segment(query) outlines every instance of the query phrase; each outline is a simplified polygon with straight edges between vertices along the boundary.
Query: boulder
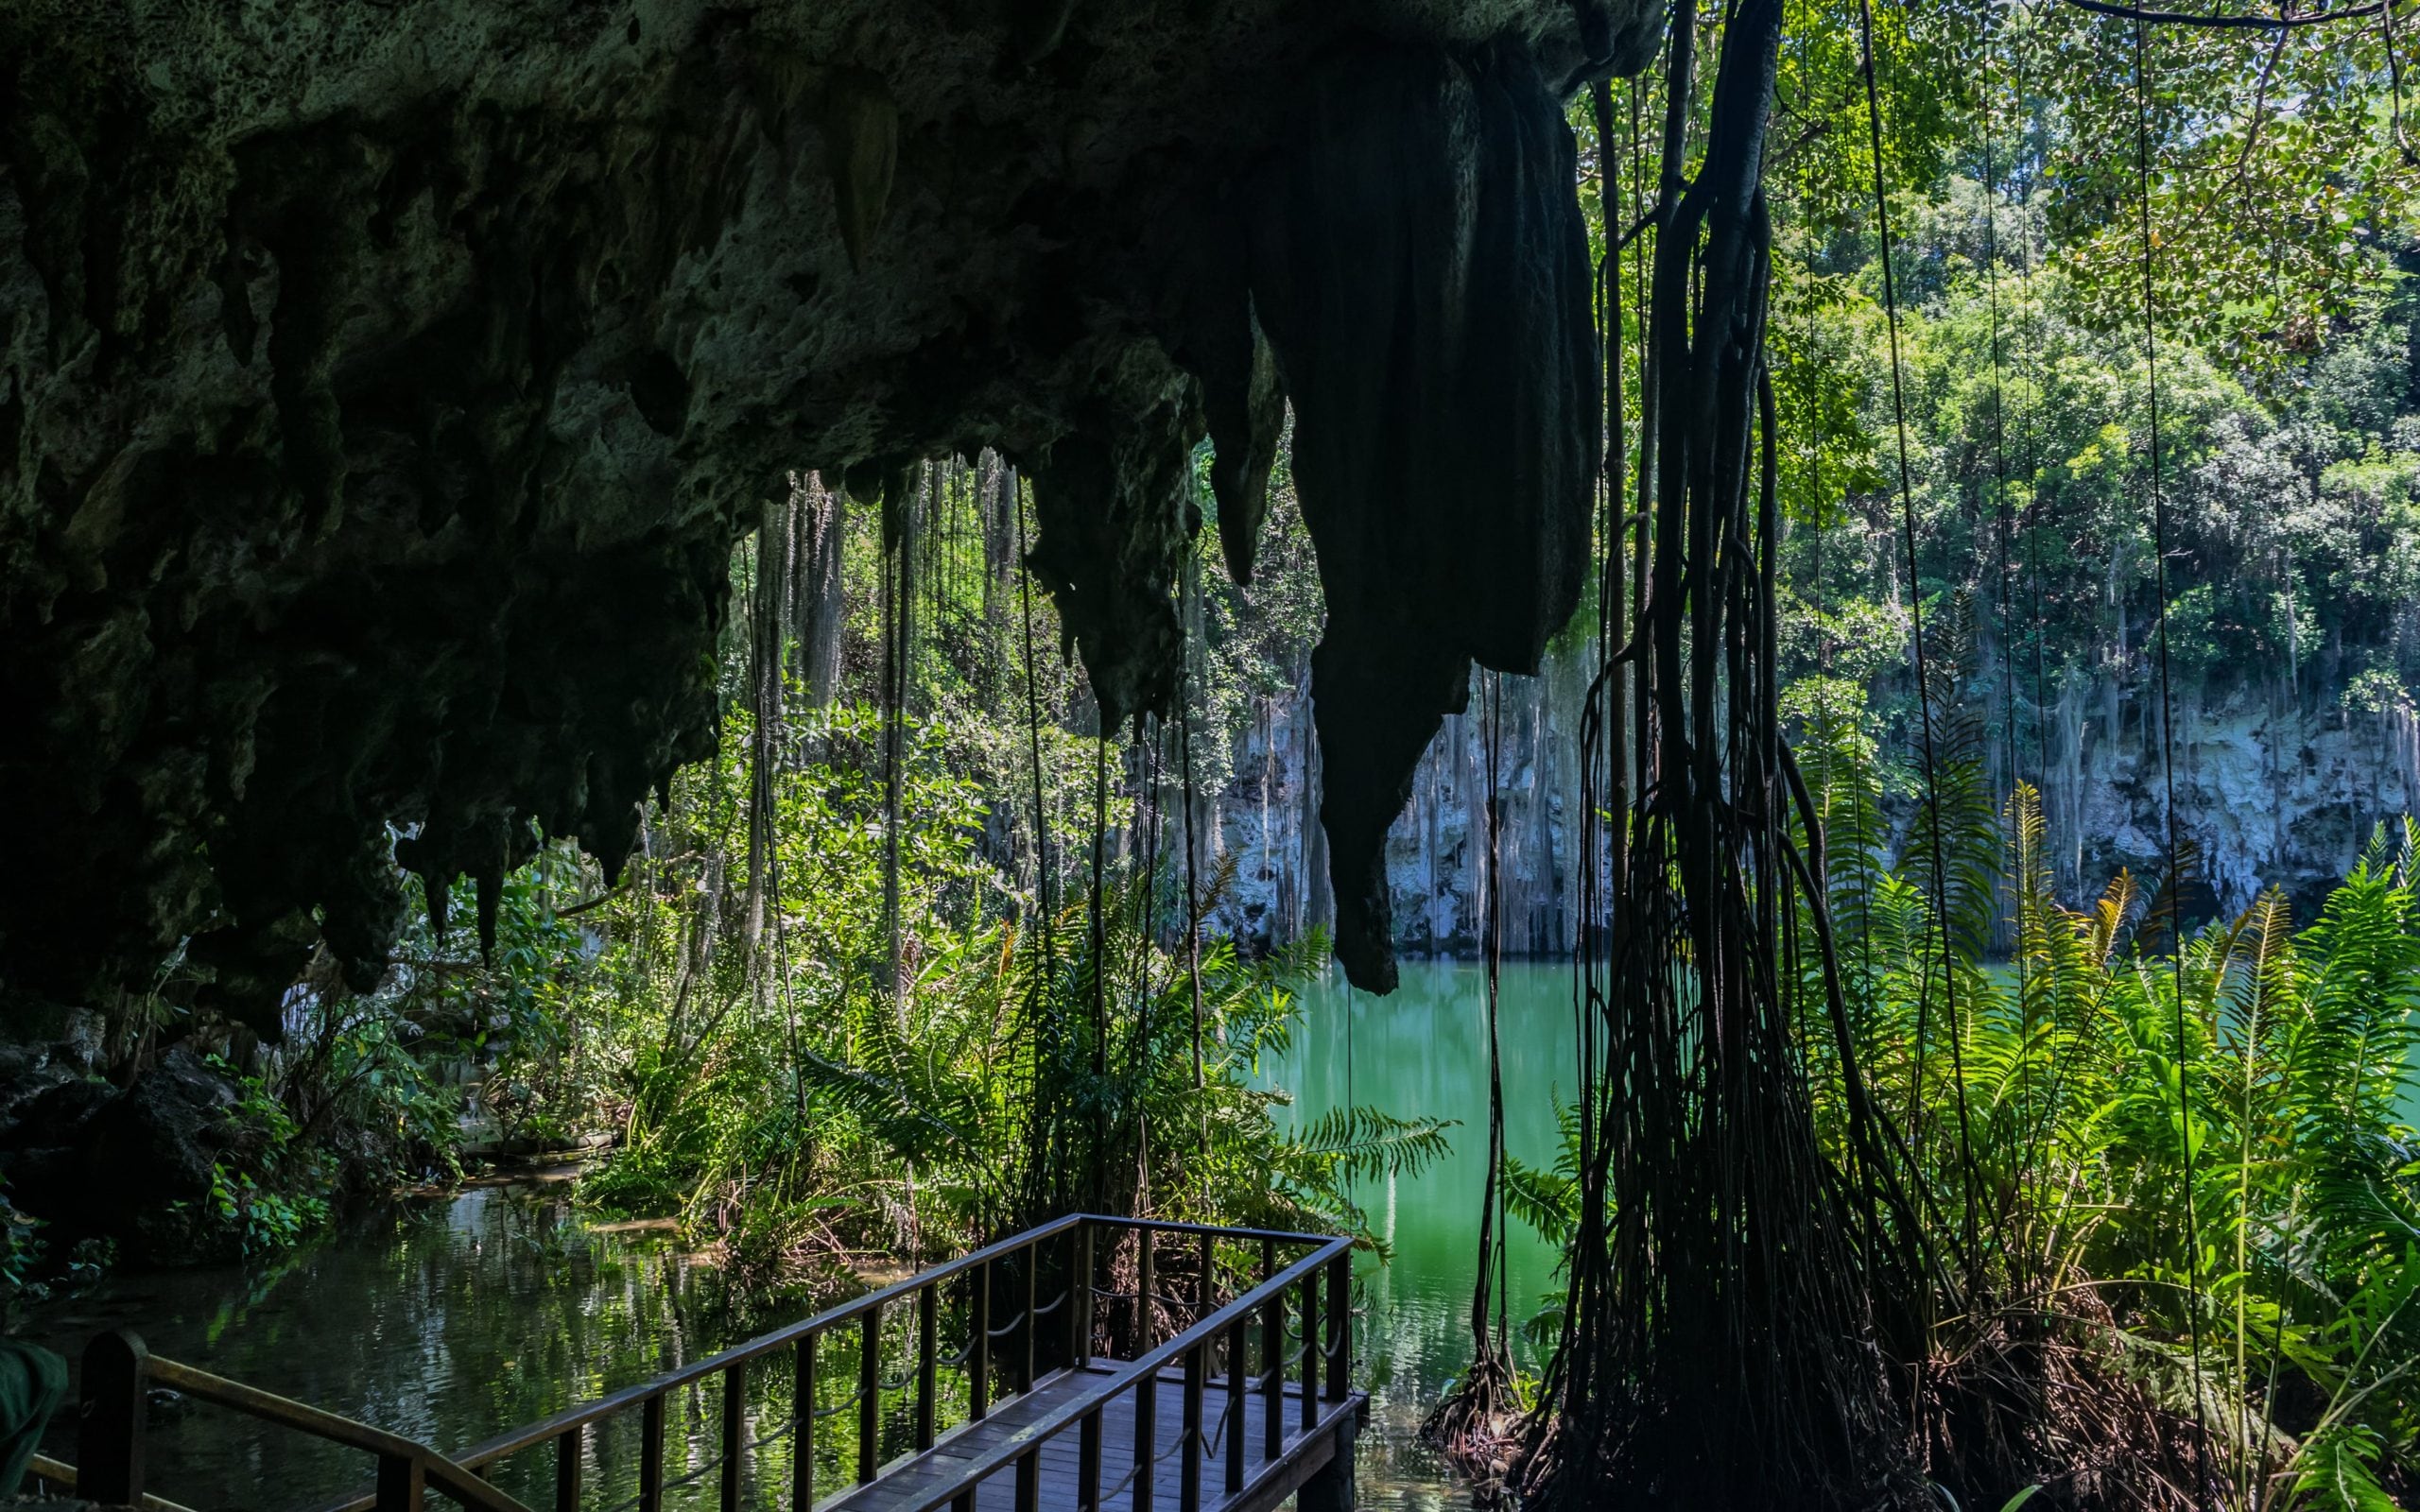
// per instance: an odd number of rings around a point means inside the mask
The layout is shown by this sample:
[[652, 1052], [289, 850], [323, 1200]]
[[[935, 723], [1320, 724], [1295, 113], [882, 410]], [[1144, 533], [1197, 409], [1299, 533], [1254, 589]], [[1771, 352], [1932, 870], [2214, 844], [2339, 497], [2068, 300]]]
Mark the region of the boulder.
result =
[[237, 1131], [231, 1114], [239, 1097], [236, 1087], [186, 1047], [176, 1046], [123, 1091], [91, 1079], [61, 1082], [25, 1103], [0, 1140], [0, 1164], [14, 1207], [49, 1224], [60, 1240], [97, 1237], [114, 1240], [123, 1258], [142, 1263], [171, 1263], [220, 1257], [226, 1243], [209, 1208], [216, 1167], [233, 1146]]

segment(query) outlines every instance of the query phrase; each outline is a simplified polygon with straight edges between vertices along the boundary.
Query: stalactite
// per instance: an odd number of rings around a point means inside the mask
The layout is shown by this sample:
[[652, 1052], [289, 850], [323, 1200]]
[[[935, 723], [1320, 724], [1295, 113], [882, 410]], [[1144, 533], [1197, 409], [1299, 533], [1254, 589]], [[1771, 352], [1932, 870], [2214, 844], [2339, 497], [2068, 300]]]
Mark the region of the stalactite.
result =
[[789, 633], [793, 647], [794, 676], [807, 709], [821, 708], [831, 700], [838, 681], [843, 635], [843, 546], [847, 537], [845, 494], [826, 486], [818, 472], [806, 472], [788, 475], [794, 516]]
[[1585, 562], [1599, 447], [1597, 359], [1588, 321], [1590, 263], [1572, 183], [1577, 154], [1561, 109], [1526, 50], [1502, 44], [1462, 57], [1405, 53], [1359, 59], [1324, 80], [1305, 112], [1290, 150], [1271, 163], [1257, 189], [1252, 226], [1252, 311], [1267, 335], [1295, 414], [1293, 473], [1320, 560], [1328, 620], [1314, 662], [1315, 716], [1329, 778], [1322, 805], [1337, 911], [1336, 952], [1357, 987], [1385, 992], [1394, 982], [1385, 839], [1420, 758], [1445, 716], [1467, 701], [1471, 662], [1528, 675], [1576, 605]]
[[[148, 975], [188, 936], [205, 1006], [271, 1021], [302, 961], [324, 943], [357, 991], [375, 987], [401, 918], [389, 824], [416, 830], [401, 855], [436, 899], [466, 872], [491, 901], [543, 831], [619, 868], [646, 794], [715, 749], [731, 549], [785, 468], [821, 464], [820, 488], [989, 441], [1031, 474], [1042, 538], [1029, 543], [1111, 723], [1168, 706], [1180, 652], [1174, 578], [1200, 524], [1192, 459], [1208, 427], [1223, 522], [1246, 534], [1288, 389], [1339, 624], [1324, 662], [1336, 865], [1357, 920], [1401, 784], [1470, 657], [1520, 666], [1569, 608], [1588, 477], [1586, 250], [1561, 99], [1582, 80], [1651, 52], [1661, 10], [1645, 0], [1276, 8], [1247, 27], [1181, 0], [1053, 9], [1046, 80], [995, 75], [1035, 28], [979, 4], [939, 26], [875, 0], [497, 10], [484, 28], [406, 7], [389, 46], [338, 47], [298, 67], [267, 34], [225, 38], [206, 8], [54, 6], [0, 21], [13, 67], [0, 114], [26, 236], [0, 314], [6, 369], [0, 675], [29, 734], [7, 772], [35, 821], [7, 897], [0, 972], [11, 992], [68, 1004]], [[833, 693], [819, 522], [804, 527], [791, 611], [804, 704]], [[919, 564], [927, 605], [962, 568], [956, 501]], [[1348, 928], [1363, 980], [1382, 972], [1383, 931]], [[114, 648], [94, 677], [54, 676], [95, 644]], [[1358, 686], [1378, 712], [1373, 732], [1336, 706]], [[192, 68], [88, 68], [132, 50]], [[1409, 489], [1372, 472], [1410, 457]]]

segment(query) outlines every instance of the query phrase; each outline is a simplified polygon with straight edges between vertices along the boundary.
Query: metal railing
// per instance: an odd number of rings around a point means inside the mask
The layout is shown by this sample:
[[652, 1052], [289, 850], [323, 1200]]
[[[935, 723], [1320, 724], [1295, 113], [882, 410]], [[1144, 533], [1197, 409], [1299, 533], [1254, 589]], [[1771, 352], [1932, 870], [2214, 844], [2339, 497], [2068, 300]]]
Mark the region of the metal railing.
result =
[[[972, 1512], [977, 1486], [1012, 1466], [1016, 1512], [1038, 1512], [1043, 1447], [1072, 1426], [1079, 1436], [1075, 1508], [1100, 1507], [1103, 1418], [1109, 1403], [1129, 1392], [1134, 1397], [1134, 1446], [1131, 1474], [1134, 1512], [1150, 1512], [1153, 1468], [1167, 1453], [1157, 1448], [1157, 1389], [1171, 1366], [1181, 1371], [1179, 1512], [1198, 1512], [1203, 1493], [1203, 1458], [1216, 1442], [1204, 1433], [1204, 1389], [1220, 1363], [1229, 1381], [1219, 1441], [1224, 1441], [1223, 1489], [1230, 1497], [1245, 1488], [1249, 1405], [1256, 1395], [1262, 1405], [1264, 1469], [1275, 1466], [1286, 1452], [1285, 1389], [1287, 1366], [1300, 1364], [1300, 1434], [1305, 1441], [1332, 1407], [1350, 1398], [1350, 1239], [1158, 1221], [1087, 1217], [1088, 1226], [1136, 1231], [1137, 1280], [1132, 1322], [1138, 1351], [1019, 1433], [1014, 1441], [968, 1459], [958, 1476], [899, 1504], [895, 1512], [935, 1512], [942, 1506]], [[1161, 1297], [1154, 1287], [1157, 1235], [1189, 1234], [1199, 1246], [1197, 1322], [1165, 1342], [1151, 1346]], [[1214, 1246], [1219, 1240], [1259, 1242], [1261, 1279], [1256, 1285], [1213, 1309]], [[1287, 1300], [1298, 1295], [1304, 1346], [1290, 1361], [1285, 1349]], [[1308, 1245], [1312, 1252], [1279, 1270], [1274, 1254], [1280, 1245]], [[1250, 1334], [1256, 1319], [1262, 1333], [1261, 1369], [1250, 1372]], [[1102, 1293], [1088, 1284], [1094, 1270], [1087, 1256], [1079, 1268], [1087, 1279], [1086, 1304]], [[1328, 1324], [1322, 1334], [1322, 1292]]]
[[408, 1438], [149, 1353], [138, 1337], [122, 1330], [95, 1336], [83, 1352], [79, 1386], [78, 1460], [73, 1468], [47, 1460], [38, 1470], [42, 1478], [92, 1503], [162, 1508], [176, 1506], [144, 1492], [147, 1392], [155, 1384], [309, 1435], [362, 1451], [373, 1457], [376, 1468], [375, 1505], [383, 1509], [419, 1509], [430, 1487], [478, 1512], [529, 1512], [522, 1503], [489, 1485], [469, 1468]]
[[[967, 1460], [958, 1478], [905, 1505], [921, 1512], [946, 1505], [972, 1512], [977, 1485], [1013, 1465], [1019, 1512], [1037, 1512], [1041, 1446], [1072, 1426], [1079, 1435], [1079, 1506], [1098, 1506], [1102, 1410], [1127, 1392], [1136, 1402], [1136, 1512], [1149, 1507], [1161, 1376], [1181, 1371], [1181, 1512], [1196, 1512], [1201, 1492], [1203, 1396], [1216, 1360], [1230, 1378], [1222, 1440], [1228, 1493], [1243, 1486], [1247, 1400], [1262, 1399], [1266, 1462], [1282, 1456], [1287, 1367], [1299, 1363], [1302, 1432], [1348, 1396], [1350, 1241], [1328, 1236], [1071, 1214], [663, 1374], [501, 1435], [452, 1457], [406, 1438], [172, 1361], [149, 1356], [130, 1333], [101, 1334], [83, 1356], [78, 1469], [44, 1460], [37, 1472], [92, 1501], [184, 1512], [145, 1492], [144, 1395], [152, 1383], [373, 1456], [375, 1486], [322, 1512], [418, 1512], [431, 1488], [477, 1512], [530, 1512], [488, 1481], [503, 1460], [553, 1447], [553, 1507], [571, 1512], [581, 1506], [584, 1453], [601, 1425], [635, 1412], [640, 1429], [637, 1512], [661, 1512], [665, 1489], [704, 1473], [666, 1479], [666, 1402], [680, 1389], [720, 1381], [719, 1507], [736, 1512], [750, 1452], [777, 1436], [794, 1437], [788, 1505], [804, 1512], [817, 1501], [815, 1422], [856, 1411], [856, 1485], [869, 1486], [913, 1461], [938, 1442], [939, 1371], [944, 1365], [966, 1375], [968, 1430], [991, 1415], [998, 1387], [1021, 1394], [1082, 1372], [1063, 1402], [1020, 1428], [1012, 1442]], [[785, 1355], [793, 1378], [789, 1422], [762, 1440], [748, 1437], [748, 1383], [751, 1367]], [[819, 1406], [818, 1360], [824, 1340], [856, 1334], [857, 1390], [840, 1403]], [[881, 1374], [883, 1321], [894, 1306], [915, 1309], [914, 1367], [894, 1381]], [[882, 1458], [883, 1399], [913, 1389], [913, 1452], [887, 1465]], [[1190, 1240], [1194, 1296], [1160, 1294], [1158, 1252], [1170, 1234]], [[964, 1286], [965, 1348], [944, 1359], [937, 1338], [943, 1286]], [[1256, 1260], [1257, 1282], [1221, 1298], [1216, 1276], [1219, 1245]], [[1132, 1295], [1094, 1284], [1131, 1234], [1138, 1284]], [[1045, 1302], [1037, 1295], [1047, 1246], [1063, 1246], [1062, 1292]], [[1165, 1342], [1156, 1342], [1162, 1313], [1189, 1310], [1195, 1321]], [[1302, 1349], [1288, 1356], [1288, 1312], [1300, 1314]], [[1250, 1333], [1256, 1322], [1263, 1337], [1259, 1370], [1248, 1372]], [[1096, 1313], [1102, 1300], [1132, 1302], [1118, 1320]], [[1006, 1314], [994, 1291], [1005, 1272], [1015, 1295]], [[1311, 1252], [1280, 1268], [1279, 1250], [1307, 1246]]]

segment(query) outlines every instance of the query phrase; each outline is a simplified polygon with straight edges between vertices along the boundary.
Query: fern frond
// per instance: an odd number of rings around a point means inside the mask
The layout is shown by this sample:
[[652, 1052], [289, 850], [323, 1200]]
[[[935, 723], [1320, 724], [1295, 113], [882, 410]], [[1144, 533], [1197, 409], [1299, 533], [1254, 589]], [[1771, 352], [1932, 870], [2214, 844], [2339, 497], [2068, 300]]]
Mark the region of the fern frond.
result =
[[1367, 1106], [1333, 1108], [1294, 1135], [1288, 1143], [1304, 1153], [1328, 1160], [1339, 1172], [1359, 1179], [1414, 1175], [1452, 1153], [1444, 1130], [1458, 1125], [1458, 1120], [1402, 1119]]

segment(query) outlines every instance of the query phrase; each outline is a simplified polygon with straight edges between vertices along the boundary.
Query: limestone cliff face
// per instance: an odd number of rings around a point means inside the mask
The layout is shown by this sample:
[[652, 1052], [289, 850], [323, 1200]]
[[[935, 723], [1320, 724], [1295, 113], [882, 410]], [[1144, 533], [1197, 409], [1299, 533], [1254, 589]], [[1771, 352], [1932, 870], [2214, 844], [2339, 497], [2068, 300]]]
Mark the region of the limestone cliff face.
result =
[[[2181, 690], [2176, 705], [2175, 795], [2181, 829], [2198, 851], [2202, 884], [2188, 892], [2193, 915], [2239, 913], [2267, 886], [2285, 889], [2298, 922], [2308, 923], [2380, 823], [2420, 813], [2420, 727], [2402, 713], [2348, 711], [2337, 682], [2307, 673], [2297, 690], [2260, 681], [2216, 696]], [[2166, 870], [2167, 786], [2158, 755], [2155, 691], [2147, 726], [2139, 689], [2082, 676], [2067, 685], [2038, 732], [2029, 712], [2020, 725], [2015, 776], [2041, 784], [2055, 879], [2063, 901], [2083, 907], [2122, 868], [2154, 886]], [[1548, 655], [1538, 678], [1502, 678], [1496, 759], [1505, 951], [1512, 954], [1563, 954], [1576, 946], [1580, 790], [1574, 719], [1586, 677], [1586, 648]], [[1288, 941], [1334, 919], [1316, 816], [1319, 771], [1306, 687], [1270, 700], [1241, 743], [1232, 782], [1217, 801], [1216, 853], [1236, 852], [1234, 890], [1214, 923], [1254, 942]], [[1413, 954], [1478, 955], [1484, 929], [1488, 730], [1484, 674], [1475, 679], [1469, 713], [1450, 716], [1414, 772], [1409, 801], [1389, 834], [1387, 860], [1396, 946]], [[1983, 721], [1996, 792], [2009, 778], [2002, 730]], [[1902, 847], [1916, 817], [1910, 802], [1890, 805]]]
[[[1483, 947], [1487, 915], [1489, 757], [1493, 747], [1498, 816], [1495, 850], [1501, 875], [1503, 945], [1509, 955], [1561, 955], [1576, 947], [1581, 800], [1575, 711], [1584, 691], [1586, 649], [1554, 649], [1544, 659], [1539, 676], [1497, 679], [1492, 707], [1489, 674], [1474, 674], [1466, 711], [1447, 716], [1412, 773], [1408, 805], [1390, 830], [1385, 855], [1395, 946], [1412, 955], [1477, 956]], [[1299, 938], [1311, 926], [1332, 927], [1335, 912], [1317, 814], [1321, 770], [1306, 686], [1270, 700], [1240, 743], [1232, 781], [1217, 799], [1213, 854], [1234, 853], [1234, 883], [1212, 926], [1262, 945]]]
[[[2180, 689], [2175, 700], [2174, 799], [2179, 830], [2199, 852], [2203, 883], [2197, 911], [2239, 912], [2269, 885], [2286, 889], [2300, 922], [2313, 919], [2327, 890], [2348, 871], [2378, 823], [2420, 813], [2420, 738], [2407, 712], [2366, 713], [2347, 708], [2336, 679], [2306, 672], [2296, 687], [2254, 677], [2220, 693]], [[2020, 739], [2017, 772], [2031, 782], [2045, 750], [2048, 759], [2042, 783], [2051, 852], [2062, 889], [2075, 896], [2097, 891], [2121, 867], [2154, 880], [2164, 872], [2169, 786], [2160, 752], [2157, 695], [2107, 679], [2079, 677], [2064, 687], [2045, 724], [2043, 746]]]
[[1479, 663], [1525, 672], [1572, 604], [1597, 442], [1586, 261], [1560, 101], [1587, 78], [1643, 64], [1663, 14], [1646, 0], [940, 0], [314, 1], [236, 8], [33, 0], [0, 14], [0, 770], [16, 816], [0, 900], [0, 999], [87, 1001], [147, 983], [180, 941], [217, 1002], [262, 1023], [318, 943], [362, 987], [378, 975], [399, 910], [390, 851], [443, 891], [467, 872], [484, 913], [538, 833], [574, 834], [613, 867], [631, 844], [636, 800], [717, 738], [711, 671], [730, 544], [798, 470], [895, 497], [920, 459], [993, 446], [1032, 480], [1041, 530], [1032, 555], [1112, 720], [1165, 705], [1174, 685], [1189, 450], [1209, 435], [1231, 569], [1247, 574], [1270, 454], [1290, 402], [1305, 506], [1333, 613], [1320, 672], [1334, 868], [1348, 967], [1371, 986], [1391, 981], [1382, 840], [1428, 739]]

